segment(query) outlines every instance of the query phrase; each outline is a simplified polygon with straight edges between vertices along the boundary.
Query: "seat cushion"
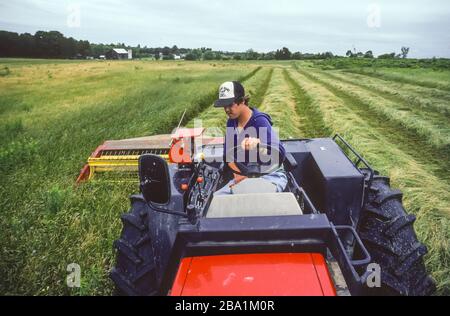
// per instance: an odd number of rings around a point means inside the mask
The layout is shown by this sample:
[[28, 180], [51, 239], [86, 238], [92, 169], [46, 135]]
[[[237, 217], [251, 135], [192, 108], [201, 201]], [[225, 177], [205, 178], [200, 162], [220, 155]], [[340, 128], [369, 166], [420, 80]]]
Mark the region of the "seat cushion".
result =
[[242, 194], [263, 193], [273, 193], [277, 192], [277, 188], [274, 184], [269, 181], [262, 178], [249, 178], [244, 180], [231, 188], [233, 194]]
[[277, 216], [302, 215], [302, 211], [293, 193], [287, 192], [285, 193], [254, 193], [244, 194], [222, 195], [214, 196], [206, 216], [208, 218], [244, 217], [269, 216]]

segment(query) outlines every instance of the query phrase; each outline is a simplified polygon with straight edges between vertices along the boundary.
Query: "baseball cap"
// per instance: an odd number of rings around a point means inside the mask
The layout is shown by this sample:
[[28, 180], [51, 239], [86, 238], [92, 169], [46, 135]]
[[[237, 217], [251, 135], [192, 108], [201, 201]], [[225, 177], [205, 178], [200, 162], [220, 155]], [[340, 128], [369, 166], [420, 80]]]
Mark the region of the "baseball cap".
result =
[[229, 106], [233, 104], [237, 98], [243, 97], [245, 96], [245, 92], [244, 88], [240, 82], [236, 81], [229, 81], [231, 82], [226, 82], [221, 85], [219, 89], [219, 99], [215, 101], [214, 106], [217, 107], [224, 107]]

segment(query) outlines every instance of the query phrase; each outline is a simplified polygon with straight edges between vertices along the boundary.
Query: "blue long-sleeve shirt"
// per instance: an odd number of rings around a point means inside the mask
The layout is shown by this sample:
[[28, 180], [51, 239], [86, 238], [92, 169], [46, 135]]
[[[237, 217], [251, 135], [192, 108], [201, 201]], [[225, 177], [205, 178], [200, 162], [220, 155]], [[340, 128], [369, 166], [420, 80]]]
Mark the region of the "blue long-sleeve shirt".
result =
[[[280, 164], [284, 161], [285, 155], [285, 149], [279, 139], [277, 134], [272, 127], [273, 125], [270, 115], [259, 111], [255, 108], [251, 108], [253, 113], [250, 119], [243, 129], [239, 132], [237, 128], [238, 127], [238, 123], [237, 119], [228, 119], [224, 147], [224, 162], [231, 162], [236, 161], [237, 157], [236, 150], [232, 158], [226, 159], [227, 151], [228, 149], [227, 142], [234, 147], [240, 147], [243, 139], [249, 137], [254, 137], [260, 139], [262, 145], [266, 145], [270, 154], [270, 148], [274, 148], [278, 149], [279, 155], [279, 160]], [[243, 163], [246, 164], [249, 162], [249, 155], [247, 154]]]

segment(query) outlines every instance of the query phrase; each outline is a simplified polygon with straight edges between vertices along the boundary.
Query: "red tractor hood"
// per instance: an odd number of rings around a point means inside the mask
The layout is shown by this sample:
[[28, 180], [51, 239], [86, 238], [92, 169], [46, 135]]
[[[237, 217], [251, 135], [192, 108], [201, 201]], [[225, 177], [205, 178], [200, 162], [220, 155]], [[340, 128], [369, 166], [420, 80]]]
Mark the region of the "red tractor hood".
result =
[[172, 288], [170, 295], [175, 296], [335, 296], [336, 292], [328, 270], [326, 262], [321, 254], [309, 253], [276, 253], [272, 254], [257, 254], [227, 255], [184, 258], [181, 263]]

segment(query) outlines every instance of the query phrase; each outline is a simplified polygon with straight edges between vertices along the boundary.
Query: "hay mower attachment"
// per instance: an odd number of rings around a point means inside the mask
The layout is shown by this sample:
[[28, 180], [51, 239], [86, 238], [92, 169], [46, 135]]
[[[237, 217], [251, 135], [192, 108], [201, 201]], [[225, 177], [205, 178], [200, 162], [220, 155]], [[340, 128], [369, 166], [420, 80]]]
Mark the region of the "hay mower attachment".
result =
[[132, 173], [137, 181], [138, 161], [140, 156], [146, 154], [153, 154], [161, 157], [170, 163], [191, 162], [192, 156], [192, 149], [195, 144], [193, 140], [200, 141], [204, 144], [210, 144], [216, 142], [223, 142], [222, 138], [207, 137], [203, 135], [205, 129], [201, 128], [193, 129], [177, 128], [173, 134], [161, 135], [121, 140], [110, 140], [106, 141], [95, 150], [88, 159], [87, 163], [82, 169], [75, 183], [92, 180], [97, 173], [102, 173], [106, 172], [113, 173]]

